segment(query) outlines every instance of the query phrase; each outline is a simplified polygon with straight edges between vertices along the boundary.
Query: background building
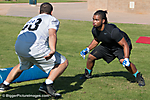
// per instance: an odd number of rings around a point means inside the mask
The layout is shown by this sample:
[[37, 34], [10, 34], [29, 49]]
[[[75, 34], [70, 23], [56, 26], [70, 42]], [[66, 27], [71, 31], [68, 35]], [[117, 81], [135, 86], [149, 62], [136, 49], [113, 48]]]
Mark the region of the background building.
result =
[[126, 12], [140, 14], [150, 14], [150, 0], [87, 0], [88, 4], [88, 10], [95, 10], [99, 9], [111, 11], [117, 12], [115, 11], [120, 12]]

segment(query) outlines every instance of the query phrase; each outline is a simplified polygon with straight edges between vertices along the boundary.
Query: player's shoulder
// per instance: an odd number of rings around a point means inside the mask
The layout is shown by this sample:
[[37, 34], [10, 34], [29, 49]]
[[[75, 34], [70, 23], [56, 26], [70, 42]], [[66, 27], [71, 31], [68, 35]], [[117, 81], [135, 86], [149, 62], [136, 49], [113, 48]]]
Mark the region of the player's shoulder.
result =
[[110, 23], [105, 25], [107, 26], [105, 28], [110, 32], [115, 31], [113, 30], [118, 30], [118, 27], [114, 24]]
[[118, 27], [114, 24], [110, 23], [105, 25], [107, 26], [106, 27], [111, 28], [114, 29], [112, 28], [116, 28]]

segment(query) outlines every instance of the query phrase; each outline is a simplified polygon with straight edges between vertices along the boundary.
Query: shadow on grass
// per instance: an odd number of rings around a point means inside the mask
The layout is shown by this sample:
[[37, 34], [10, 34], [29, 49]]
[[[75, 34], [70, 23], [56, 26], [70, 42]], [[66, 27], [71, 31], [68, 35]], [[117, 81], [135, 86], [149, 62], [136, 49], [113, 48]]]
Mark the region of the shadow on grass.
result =
[[[10, 99], [21, 100], [19, 99], [24, 100], [28, 99], [31, 100], [36, 100], [34, 99], [43, 100], [49, 100], [47, 99], [51, 100], [55, 98], [47, 97], [46, 97], [46, 95], [41, 94], [38, 90], [40, 86], [43, 83], [38, 83], [34, 84], [29, 82], [31, 81], [27, 81], [30, 83], [28, 84], [23, 85], [25, 84], [20, 85], [22, 86], [18, 86], [12, 87], [14, 88], [6, 92], [1, 94], [0, 100], [3, 99], [8, 100]], [[64, 94], [71, 92], [77, 91], [83, 88], [82, 85], [86, 80], [87, 79], [80, 79], [80, 77], [84, 74], [79, 74], [75, 76], [61, 76], [57, 79], [56, 80], [54, 84], [54, 86], [59, 93], [63, 95]], [[111, 76], [116, 77], [123, 77], [127, 79], [129, 81], [133, 83], [135, 82], [135, 80], [133, 76], [129, 72], [121, 71], [117, 71], [115, 72], [108, 72], [99, 74], [95, 74], [94, 73], [93, 78], [100, 77], [107, 77]], [[22, 95], [24, 96], [31, 95], [34, 97], [21, 97]], [[15, 96], [17, 97], [10, 97], [12, 96], [16, 95]], [[45, 96], [45, 97], [38, 97], [40, 96]], [[59, 98], [62, 99], [64, 98]]]
[[124, 71], [117, 71], [113, 72], [108, 72], [99, 74], [95, 74], [94, 73], [93, 78], [96, 77], [107, 77], [111, 76], [116, 77], [123, 77], [127, 79], [130, 83], [135, 83], [136, 82], [135, 79], [131, 73]]
[[66, 93], [75, 91], [79, 90], [83, 88], [81, 85], [87, 80], [85, 79], [81, 80], [80, 78], [82, 75], [83, 74], [79, 74], [75, 76], [64, 76], [60, 77], [56, 80], [55, 85], [58, 91], [59, 90], [63, 90], [59, 93], [63, 94], [67, 94]]
[[[14, 87], [10, 90], [1, 94], [0, 100], [2, 99], [3, 100], [3, 99], [7, 100], [12, 99], [18, 100], [22, 99], [20, 100], [25, 100], [29, 99], [30, 100], [36, 100], [34, 99], [42, 100], [53, 99], [55, 98], [47, 97], [44, 93], [44, 95], [38, 91], [39, 88], [42, 83], [38, 83], [34, 84], [30, 83], [30, 80], [29, 82], [28, 80], [29, 84], [27, 84], [20, 86], [16, 86]], [[80, 78], [82, 74], [79, 74], [75, 76], [61, 76], [57, 79], [56, 80], [54, 84], [55, 89], [58, 91], [59, 91], [59, 93], [63, 95], [64, 94], [75, 91], [79, 90], [83, 88], [81, 85], [85, 82], [85, 79], [81, 80], [78, 78]], [[29, 95], [30, 97], [22, 97], [24, 96], [28, 96]], [[41, 96], [46, 96], [44, 97], [39, 97]], [[32, 95], [34, 97], [31, 97]], [[10, 96], [15, 96], [13, 97]], [[61, 97], [60, 99], [62, 99]]]

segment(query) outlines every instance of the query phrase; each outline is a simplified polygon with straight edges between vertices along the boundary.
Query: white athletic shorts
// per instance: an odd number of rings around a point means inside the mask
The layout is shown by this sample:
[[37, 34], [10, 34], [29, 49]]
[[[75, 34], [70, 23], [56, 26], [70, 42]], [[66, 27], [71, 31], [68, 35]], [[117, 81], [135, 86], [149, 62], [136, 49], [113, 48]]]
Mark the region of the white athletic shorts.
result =
[[44, 53], [37, 56], [32, 57], [28, 57], [18, 56], [20, 64], [20, 70], [26, 70], [30, 68], [31, 67], [33, 66], [31, 65], [35, 65], [34, 64], [42, 70], [47, 73], [49, 73], [49, 72], [55, 65], [64, 63], [66, 59], [66, 58], [59, 53], [57, 52], [55, 52], [55, 53], [52, 57], [51, 59], [47, 60], [43, 57], [47, 55], [49, 55]]

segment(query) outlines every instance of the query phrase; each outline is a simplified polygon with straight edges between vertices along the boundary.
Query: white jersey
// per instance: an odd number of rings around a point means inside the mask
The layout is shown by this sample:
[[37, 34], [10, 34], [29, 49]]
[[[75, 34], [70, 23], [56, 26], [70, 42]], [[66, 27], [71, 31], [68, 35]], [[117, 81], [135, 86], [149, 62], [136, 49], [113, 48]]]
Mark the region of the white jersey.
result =
[[38, 16], [34, 17], [27, 22], [24, 26], [22, 30], [19, 34], [15, 45], [15, 49], [18, 55], [21, 56], [27, 57], [39, 55], [44, 52], [50, 52], [48, 46], [48, 39], [49, 35], [48, 30], [51, 28], [56, 29], [56, 31], [58, 30], [59, 26], [59, 21], [54, 17], [50, 15], [46, 14], [39, 14]]

